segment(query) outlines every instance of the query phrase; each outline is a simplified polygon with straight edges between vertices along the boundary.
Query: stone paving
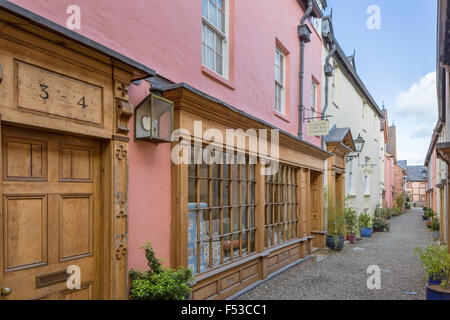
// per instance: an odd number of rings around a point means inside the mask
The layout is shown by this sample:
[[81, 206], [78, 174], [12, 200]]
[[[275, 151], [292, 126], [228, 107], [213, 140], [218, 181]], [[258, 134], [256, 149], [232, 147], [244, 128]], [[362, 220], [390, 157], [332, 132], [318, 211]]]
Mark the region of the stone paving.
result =
[[[364, 238], [353, 245], [349, 244], [340, 252], [332, 252], [324, 256], [319, 254], [318, 258], [292, 268], [271, 279], [241, 296], [237, 300], [258, 300], [262, 299], [273, 300], [404, 300], [425, 300], [425, 273], [418, 258], [414, 253], [415, 247], [425, 247], [433, 242], [431, 233], [426, 227], [421, 217], [423, 210], [418, 208], [413, 208], [406, 213], [390, 220], [391, 228], [390, 232], [374, 233], [371, 238]], [[381, 289], [369, 290], [366, 285], [369, 274], [365, 273], [370, 265], [378, 265], [381, 269]]]

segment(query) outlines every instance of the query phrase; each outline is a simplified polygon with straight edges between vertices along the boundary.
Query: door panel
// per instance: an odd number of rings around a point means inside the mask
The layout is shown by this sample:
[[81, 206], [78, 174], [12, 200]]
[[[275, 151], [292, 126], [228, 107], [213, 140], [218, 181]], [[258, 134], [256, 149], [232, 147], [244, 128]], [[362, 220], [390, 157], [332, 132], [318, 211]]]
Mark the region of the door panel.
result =
[[[12, 293], [5, 299], [99, 299], [99, 274], [101, 202], [100, 185], [100, 143], [93, 140], [15, 127], [3, 126], [2, 131], [2, 159], [3, 165], [2, 200], [2, 215], [0, 221], [0, 231], [3, 241], [1, 252], [2, 275], [0, 285], [12, 288]], [[74, 264], [81, 269], [81, 290], [67, 290], [65, 269]]]
[[312, 173], [311, 178], [311, 213], [312, 227], [312, 231], [321, 231], [322, 227], [321, 226], [321, 218], [323, 213], [321, 212], [320, 211], [321, 207], [319, 201], [320, 197], [320, 193], [318, 179], [318, 175]]

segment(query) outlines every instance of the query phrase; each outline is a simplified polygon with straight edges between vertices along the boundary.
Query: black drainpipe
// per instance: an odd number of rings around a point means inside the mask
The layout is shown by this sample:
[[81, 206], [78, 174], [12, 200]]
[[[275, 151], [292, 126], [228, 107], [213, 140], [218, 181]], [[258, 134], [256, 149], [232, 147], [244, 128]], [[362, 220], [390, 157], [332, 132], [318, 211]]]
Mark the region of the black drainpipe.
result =
[[[322, 111], [322, 120], [323, 120], [327, 110], [329, 103], [329, 77], [332, 76], [333, 72], [335, 72], [330, 62], [331, 57], [335, 55], [336, 49], [336, 45], [333, 38], [331, 37], [332, 44], [332, 48], [330, 52], [327, 56], [325, 61], [324, 72], [326, 76], [325, 79], [325, 102], [324, 107]], [[322, 149], [324, 149], [324, 139], [322, 139]]]
[[[299, 123], [298, 138], [303, 141], [303, 107], [304, 109], [303, 100], [304, 75], [304, 60], [305, 40], [303, 37], [300, 37], [300, 61], [299, 84]], [[308, 7], [305, 13], [301, 19], [300, 27], [304, 26], [306, 20], [310, 15], [313, 9], [312, 4], [312, 0], [309, 0]]]

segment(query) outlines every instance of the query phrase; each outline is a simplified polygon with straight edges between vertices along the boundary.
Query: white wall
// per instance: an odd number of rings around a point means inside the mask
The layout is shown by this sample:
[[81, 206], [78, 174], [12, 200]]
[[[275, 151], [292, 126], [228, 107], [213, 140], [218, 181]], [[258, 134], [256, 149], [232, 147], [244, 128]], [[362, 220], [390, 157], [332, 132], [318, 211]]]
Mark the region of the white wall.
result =
[[[385, 179], [381, 172], [384, 172], [384, 153], [381, 149], [384, 144], [384, 138], [380, 133], [381, 123], [379, 114], [370, 106], [370, 101], [364, 98], [357, 86], [345, 72], [343, 68], [339, 63], [337, 59], [332, 58], [331, 62], [335, 67], [334, 71], [335, 75], [329, 78], [329, 103], [326, 114], [332, 116], [330, 119], [330, 129], [335, 125], [339, 128], [349, 127], [355, 140], [360, 133], [366, 142], [364, 148], [359, 158], [347, 163], [346, 178], [346, 193], [348, 197], [347, 205], [356, 209], [360, 212], [366, 211], [372, 215], [377, 205], [381, 205], [381, 181]], [[367, 192], [364, 189], [364, 183], [366, 174], [368, 177], [369, 184]], [[328, 51], [324, 44], [323, 53], [323, 59], [325, 65], [325, 59], [328, 54]], [[325, 97], [325, 75], [323, 77], [322, 96]], [[361, 167], [366, 164], [366, 160], [373, 167]], [[354, 172], [350, 179], [350, 171]], [[335, 90], [333, 90], [333, 81], [335, 84]], [[321, 101], [325, 104], [325, 98]], [[350, 185], [353, 185], [352, 191]]]

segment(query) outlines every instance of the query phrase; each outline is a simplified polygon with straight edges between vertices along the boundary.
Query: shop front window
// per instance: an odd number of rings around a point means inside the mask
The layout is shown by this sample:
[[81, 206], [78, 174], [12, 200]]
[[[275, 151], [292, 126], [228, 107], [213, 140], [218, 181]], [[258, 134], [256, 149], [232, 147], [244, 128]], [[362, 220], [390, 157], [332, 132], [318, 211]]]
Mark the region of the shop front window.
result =
[[[255, 219], [256, 165], [249, 163], [248, 158], [239, 158], [235, 155], [223, 154], [223, 164], [190, 164], [188, 171], [189, 180], [188, 186], [188, 266], [195, 273], [204, 272], [248, 255], [255, 252], [255, 234], [256, 230]], [[229, 160], [232, 156], [234, 160], [232, 165]]]
[[280, 164], [279, 172], [275, 175], [269, 175], [265, 177], [265, 247], [270, 248], [297, 238], [298, 216], [298, 209], [299, 205], [297, 197], [297, 169], [292, 167]]

